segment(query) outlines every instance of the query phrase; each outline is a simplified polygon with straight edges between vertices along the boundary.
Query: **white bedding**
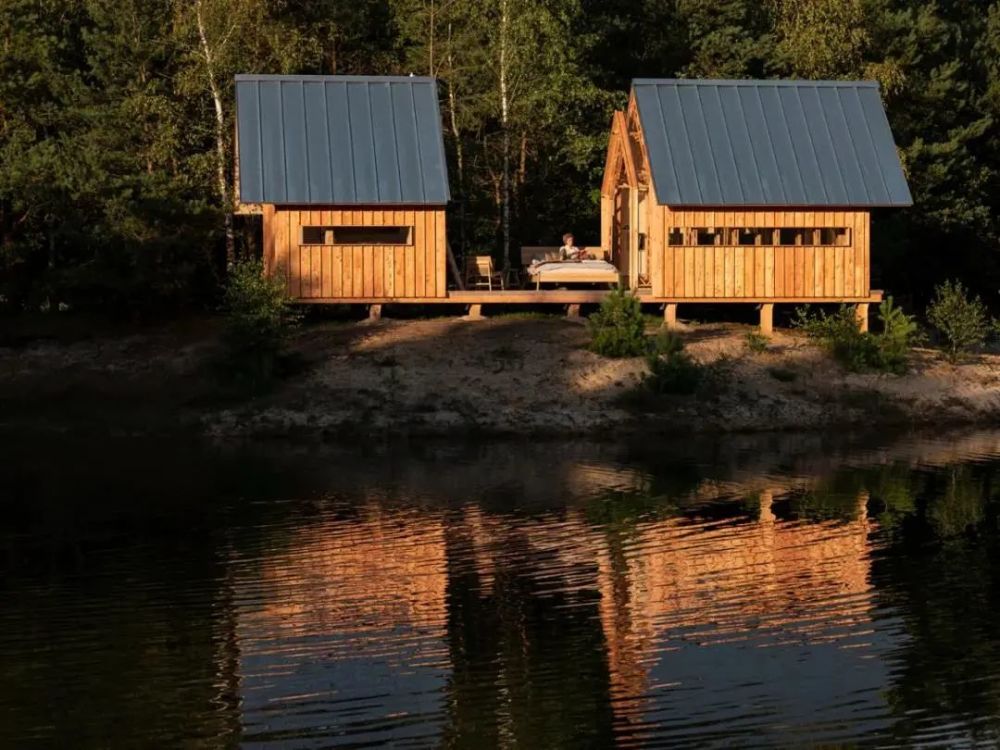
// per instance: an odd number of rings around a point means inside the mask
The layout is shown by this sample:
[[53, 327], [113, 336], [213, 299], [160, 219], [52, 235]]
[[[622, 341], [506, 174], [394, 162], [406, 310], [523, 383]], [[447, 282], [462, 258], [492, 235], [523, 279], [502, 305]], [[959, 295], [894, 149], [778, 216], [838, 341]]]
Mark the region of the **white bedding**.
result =
[[549, 273], [558, 273], [569, 270], [575, 274], [591, 274], [605, 276], [609, 273], [616, 274], [617, 270], [612, 264], [604, 260], [588, 260], [574, 261], [569, 260], [565, 261], [545, 261], [528, 266], [528, 273], [532, 276], [540, 275], [543, 279]]

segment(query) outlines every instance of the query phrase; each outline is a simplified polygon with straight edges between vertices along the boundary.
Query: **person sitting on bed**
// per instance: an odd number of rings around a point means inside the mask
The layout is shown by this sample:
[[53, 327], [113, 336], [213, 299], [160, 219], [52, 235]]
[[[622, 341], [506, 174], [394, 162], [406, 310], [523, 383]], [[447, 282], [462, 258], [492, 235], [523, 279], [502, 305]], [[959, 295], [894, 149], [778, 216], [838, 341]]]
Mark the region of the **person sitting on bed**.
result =
[[574, 244], [574, 236], [570, 233], [563, 234], [563, 245], [559, 249], [559, 256], [560, 260], [579, 260], [590, 259], [592, 256], [582, 250]]

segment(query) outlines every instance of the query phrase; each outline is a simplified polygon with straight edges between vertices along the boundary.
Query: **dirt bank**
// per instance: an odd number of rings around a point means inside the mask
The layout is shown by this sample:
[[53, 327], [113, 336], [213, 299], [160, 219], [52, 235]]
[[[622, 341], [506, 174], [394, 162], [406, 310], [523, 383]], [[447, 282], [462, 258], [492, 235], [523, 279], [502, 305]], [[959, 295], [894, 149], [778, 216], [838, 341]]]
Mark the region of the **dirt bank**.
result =
[[846, 373], [814, 346], [793, 332], [778, 331], [766, 353], [752, 354], [744, 346], [748, 327], [726, 324], [699, 325], [684, 332], [689, 351], [699, 362], [716, 364], [712, 387], [694, 396], [677, 396], [646, 403], [622, 397], [637, 386], [646, 367], [642, 360], [609, 360], [588, 352], [586, 327], [560, 318], [504, 317], [475, 321], [446, 318], [402, 321], [384, 320], [377, 324], [329, 323], [307, 326], [296, 334], [291, 348], [297, 365], [266, 395], [248, 399], [218, 390], [207, 364], [218, 350], [214, 328], [176, 329], [67, 343], [32, 343], [0, 350], [0, 404], [3, 421], [134, 431], [192, 428], [218, 436], [280, 434], [335, 435], [390, 432], [599, 433], [639, 429], [663, 431], [810, 429], [841, 425], [991, 423], [1000, 420], [1000, 355], [986, 354], [958, 366], [948, 365], [934, 350], [916, 350], [909, 374], [898, 376]]

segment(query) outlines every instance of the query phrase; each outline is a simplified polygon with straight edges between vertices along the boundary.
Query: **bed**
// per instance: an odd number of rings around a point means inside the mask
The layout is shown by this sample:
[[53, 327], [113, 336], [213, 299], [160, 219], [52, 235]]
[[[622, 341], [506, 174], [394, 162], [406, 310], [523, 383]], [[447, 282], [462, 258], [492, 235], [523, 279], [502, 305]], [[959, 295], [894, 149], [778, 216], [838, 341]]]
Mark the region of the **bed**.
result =
[[609, 284], [618, 284], [620, 280], [620, 275], [616, 267], [605, 260], [548, 260], [534, 263], [526, 268], [529, 276], [535, 283], [536, 289], [540, 289], [542, 284], [588, 283]]

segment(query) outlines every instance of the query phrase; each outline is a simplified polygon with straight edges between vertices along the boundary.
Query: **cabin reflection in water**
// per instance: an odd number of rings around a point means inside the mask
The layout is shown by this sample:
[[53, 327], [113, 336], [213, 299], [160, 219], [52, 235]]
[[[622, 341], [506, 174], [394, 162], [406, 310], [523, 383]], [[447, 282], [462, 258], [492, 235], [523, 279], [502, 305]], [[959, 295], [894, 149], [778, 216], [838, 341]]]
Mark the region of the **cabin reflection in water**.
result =
[[[872, 607], [867, 495], [859, 492], [852, 518], [815, 522], [778, 519], [773, 500], [803, 490], [803, 479], [784, 483], [704, 483], [692, 494], [699, 508], [711, 508], [715, 494], [731, 509], [721, 514], [689, 513], [619, 525], [595, 520], [584, 503], [530, 513], [490, 512], [488, 501], [457, 505], [395, 501], [378, 491], [363, 500], [352, 498], [349, 512], [298, 526], [280, 548], [245, 566], [235, 560], [236, 579], [237, 599], [245, 602], [239, 617], [244, 719], [249, 737], [296, 730], [298, 718], [328, 700], [356, 702], [358, 723], [375, 738], [430, 737], [444, 732], [491, 741], [501, 730], [480, 727], [484, 704], [495, 704], [486, 716], [537, 712], [529, 703], [605, 726], [640, 724], [656, 693], [680, 687], [704, 666], [680, 659], [677, 652], [706, 645], [719, 649], [719, 660], [729, 659], [737, 646], [747, 666], [720, 665], [732, 680], [762, 667], [752, 649], [788, 645], [839, 654], [863, 644]], [[622, 471], [578, 463], [561, 478], [569, 488], [621, 492]], [[794, 717], [808, 720], [808, 699], [781, 695], [773, 700], [791, 700]], [[537, 662], [522, 654], [545, 652], [546, 674], [529, 674]], [[790, 668], [802, 653], [793, 650], [780, 658]], [[461, 718], [470, 702], [475, 702], [477, 720]], [[565, 687], [573, 680], [591, 683], [579, 692]], [[580, 664], [580, 653], [594, 653], [594, 664]], [[551, 653], [566, 648], [566, 664]], [[625, 482], [643, 482], [639, 472]]]

